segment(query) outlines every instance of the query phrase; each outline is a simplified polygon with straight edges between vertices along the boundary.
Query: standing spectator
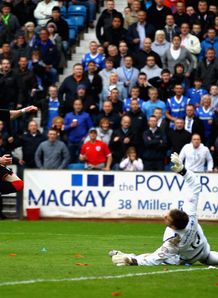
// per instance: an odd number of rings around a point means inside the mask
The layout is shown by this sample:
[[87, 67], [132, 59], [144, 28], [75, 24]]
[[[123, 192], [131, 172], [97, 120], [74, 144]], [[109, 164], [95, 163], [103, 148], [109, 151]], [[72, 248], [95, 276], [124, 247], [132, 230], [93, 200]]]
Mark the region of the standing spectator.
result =
[[97, 125], [100, 125], [100, 122], [102, 118], [105, 118], [109, 120], [109, 124], [110, 128], [114, 130], [119, 128], [120, 123], [120, 117], [118, 113], [117, 113], [113, 110], [113, 106], [112, 101], [108, 100], [107, 100], [103, 102], [103, 104], [102, 109], [98, 115], [96, 121]]
[[20, 25], [22, 26], [27, 22], [35, 22], [34, 13], [34, 12], [36, 5], [32, 0], [21, 0], [16, 4], [14, 8], [14, 12], [19, 21]]
[[164, 25], [163, 31], [164, 31], [166, 35], [166, 39], [168, 42], [172, 42], [173, 37], [180, 34], [180, 29], [175, 23], [174, 16], [172, 15], [167, 15], [166, 18], [165, 23], [165, 27]]
[[0, 61], [2, 61], [4, 59], [8, 59], [10, 61], [12, 69], [15, 65], [15, 56], [11, 49], [10, 43], [6, 42], [5, 42], [2, 44], [0, 56]]
[[157, 108], [154, 109], [153, 115], [156, 117], [157, 121], [157, 127], [159, 127], [166, 136], [168, 128], [168, 123], [166, 119], [166, 117], [165, 119], [163, 113], [162, 109], [157, 107]]
[[97, 136], [100, 140], [108, 145], [111, 139], [111, 138], [113, 131], [110, 127], [110, 123], [108, 118], [102, 118], [99, 123], [99, 127], [96, 128], [97, 132]]
[[200, 54], [201, 48], [200, 42], [198, 38], [190, 33], [190, 27], [188, 23], [182, 23], [180, 28], [181, 32], [181, 45], [187, 49], [191, 54], [194, 61], [194, 69], [196, 69], [197, 65], [197, 59], [199, 52]]
[[215, 54], [215, 50], [212, 48], [208, 48], [206, 51], [205, 57], [202, 61], [198, 63], [198, 66], [196, 72], [196, 76], [202, 80], [204, 82], [203, 83], [202, 87], [208, 90], [209, 90], [211, 85], [216, 85], [218, 82], [218, 58], [216, 58]]
[[11, 64], [9, 60], [4, 58], [1, 62], [0, 84], [0, 108], [5, 109], [15, 109], [19, 95], [19, 90], [18, 86], [17, 77], [13, 70], [11, 68]]
[[85, 161], [85, 169], [90, 170], [102, 170], [109, 171], [112, 163], [112, 156], [107, 144], [97, 139], [97, 131], [95, 127], [89, 129], [89, 136], [90, 140], [83, 144], [81, 150], [79, 158], [81, 161]]
[[22, 57], [26, 57], [28, 60], [30, 57], [30, 55], [31, 49], [27, 42], [25, 41], [25, 37], [23, 32], [21, 31], [17, 33], [14, 41], [11, 45], [11, 50], [13, 53], [14, 61], [16, 68], [17, 66], [17, 64], [21, 56]]
[[201, 49], [202, 47], [199, 57], [200, 62], [205, 56], [206, 51], [207, 49], [212, 48], [215, 50], [215, 57], [218, 58], [218, 36], [216, 36], [216, 30], [213, 28], [209, 28], [207, 31], [207, 36], [201, 43]]
[[73, 73], [64, 79], [64, 80], [60, 86], [58, 96], [61, 103], [62, 109], [62, 114], [64, 115], [72, 110], [72, 104], [75, 98], [76, 93], [78, 85], [84, 85], [89, 91], [90, 85], [89, 81], [88, 79], [84, 77], [84, 73], [82, 65], [80, 63], [76, 63], [73, 67]]
[[158, 126], [157, 128], [157, 120], [156, 118], [153, 114], [150, 118], [149, 116], [148, 124], [149, 128], [145, 131], [143, 136], [144, 144], [144, 152], [143, 156], [144, 168], [145, 171], [160, 171], [164, 170], [164, 160], [166, 149], [166, 137], [162, 131]]
[[97, 104], [99, 104], [99, 95], [102, 91], [103, 86], [102, 83], [102, 79], [100, 75], [99, 76], [98, 71], [96, 63], [93, 61], [89, 61], [87, 67], [87, 71], [84, 72], [84, 77], [89, 81], [90, 85], [89, 95], [93, 98], [93, 101]]
[[116, 73], [118, 74], [119, 81], [123, 82], [126, 89], [127, 94], [130, 94], [130, 91], [132, 88], [136, 83], [138, 76], [139, 72], [137, 68], [133, 67], [133, 60], [131, 56], [126, 56], [124, 59], [124, 66], [122, 66], [116, 69]]
[[171, 9], [166, 6], [163, 5], [164, 0], [154, 0], [154, 4], [149, 8], [147, 12], [148, 16], [148, 22], [149, 22], [154, 25], [154, 26], [156, 30], [163, 29], [165, 24], [165, 20], [167, 15], [171, 15], [172, 13]]
[[121, 122], [121, 127], [113, 132], [109, 146], [112, 152], [113, 160], [113, 166], [114, 170], [119, 168], [118, 164], [120, 163], [122, 159], [125, 155], [128, 148], [135, 145], [135, 135], [131, 127], [131, 119], [130, 117], [126, 115], [122, 117]]
[[135, 148], [134, 147], [130, 147], [127, 149], [126, 156], [121, 162], [120, 161], [119, 167], [121, 170], [128, 171], [142, 171], [143, 169], [143, 163], [141, 159], [142, 158], [138, 158], [137, 152]]
[[147, 37], [151, 38], [153, 40], [155, 32], [155, 27], [146, 21], [147, 13], [144, 11], [140, 10], [137, 14], [137, 18], [138, 18], [137, 22], [136, 22], [129, 26], [128, 31], [127, 39], [130, 46], [131, 51], [134, 53], [134, 52], [144, 48], [144, 39]]
[[185, 7], [185, 5], [183, 1], [178, 1], [176, 5], [176, 12], [172, 15], [174, 15], [175, 22], [177, 25], [177, 26], [181, 27], [182, 23], [188, 23], [189, 21], [189, 16], [186, 12]]
[[186, 130], [185, 129], [185, 123], [184, 119], [178, 118], [175, 121], [175, 128], [170, 128], [168, 131], [167, 137], [168, 139], [168, 146], [171, 151], [171, 152], [175, 152], [180, 153], [181, 150], [184, 145], [190, 142], [191, 138], [191, 133]]
[[152, 44], [152, 50], [157, 53], [158, 53], [161, 58], [167, 50], [168, 51], [170, 47], [170, 43], [166, 40], [165, 32], [162, 30], [157, 30], [155, 34], [155, 38], [153, 43]]
[[55, 129], [57, 132], [58, 136], [58, 140], [60, 140], [64, 142], [66, 145], [67, 143], [67, 137], [66, 133], [64, 129], [64, 118], [60, 117], [61, 116], [57, 116], [55, 117], [54, 117], [52, 121], [52, 125], [51, 127]]
[[197, 37], [198, 38], [201, 43], [203, 39], [202, 29], [201, 31], [201, 25], [200, 23], [196, 21], [196, 22], [192, 24], [192, 27], [191, 34]]
[[131, 9], [129, 14], [125, 16], [124, 24], [124, 28], [128, 30], [129, 26], [138, 21], [138, 19], [137, 15], [141, 8], [141, 2], [138, 0], [134, 0], [131, 4]]
[[38, 129], [38, 125], [36, 121], [32, 120], [28, 123], [28, 127], [26, 132], [25, 132], [21, 135], [17, 136], [13, 142], [11, 144], [12, 149], [19, 147], [21, 147], [22, 151], [22, 163], [25, 168], [36, 168], [35, 159], [34, 160], [35, 154], [35, 153], [40, 143], [41, 143], [46, 140], [46, 138]]
[[124, 27], [123, 29], [123, 19], [121, 16], [117, 15], [115, 15], [114, 17], [113, 15], [112, 24], [107, 29], [104, 33], [102, 37], [102, 41], [104, 48], [108, 48], [109, 45], [112, 44], [118, 47], [121, 40], [122, 41], [126, 41], [127, 37], [127, 31]]
[[16, 33], [20, 28], [20, 24], [17, 18], [11, 11], [11, 6], [9, 3], [5, 2], [4, 2], [1, 8], [2, 16], [1, 14], [0, 29], [0, 37], [2, 40], [2, 42], [11, 42], [14, 38]]
[[114, 88], [118, 89], [119, 93], [119, 98], [122, 102], [123, 101], [125, 97], [126, 98], [128, 93], [127, 89], [124, 85], [124, 83], [123, 81], [119, 81], [118, 75], [117, 73], [113, 73], [110, 75], [109, 82], [109, 83], [103, 85], [103, 89], [101, 94], [101, 98], [100, 107], [102, 106], [102, 102], [103, 102], [109, 98], [111, 94], [111, 92]]
[[69, 27], [67, 22], [61, 16], [60, 7], [58, 6], [54, 6], [52, 9], [52, 16], [50, 20], [49, 20], [47, 24], [48, 24], [51, 22], [55, 24], [57, 28], [57, 33], [60, 35], [65, 56], [69, 53]]
[[34, 11], [34, 16], [37, 22], [37, 25], [40, 27], [46, 26], [47, 22], [51, 19], [52, 15], [52, 8], [56, 6], [58, 6], [58, 1], [48, 0], [44, 0], [40, 2], [39, 2], [36, 7]]
[[91, 41], [89, 44], [89, 53], [84, 54], [81, 62], [85, 71], [89, 70], [88, 69], [88, 64], [90, 61], [94, 61], [97, 69], [99, 71], [105, 67], [105, 61], [104, 63], [105, 58], [104, 55], [98, 53], [97, 48], [98, 50], [98, 45], [96, 41]]
[[106, 8], [101, 14], [97, 22], [96, 27], [96, 35], [98, 39], [100, 44], [103, 44], [103, 35], [112, 24], [112, 20], [115, 15], [117, 15], [121, 17], [123, 20], [122, 14], [116, 10], [114, 8], [114, 0], [107, 0], [106, 3]]
[[201, 104], [196, 110], [196, 116], [201, 120], [202, 120], [204, 127], [204, 141], [206, 145], [208, 144], [210, 136], [211, 136], [213, 122], [214, 116], [214, 111], [212, 107], [211, 106], [211, 96], [208, 94], [204, 95], [203, 95], [201, 100]]
[[139, 98], [143, 99], [144, 101], [148, 100], [148, 91], [150, 87], [150, 85], [147, 80], [147, 75], [145, 74], [146, 73], [140, 72], [138, 76], [138, 78], [135, 86], [139, 88]]
[[[114, 88], [115, 89], [112, 89], [111, 93], [108, 99], [108, 100], [112, 102], [113, 110], [116, 113], [121, 116], [123, 113], [123, 103], [119, 98], [119, 93], [118, 89]], [[124, 100], [125, 102], [125, 99]]]
[[134, 64], [135, 67], [139, 69], [143, 68], [146, 64], [146, 60], [148, 56], [152, 56], [151, 55], [155, 57], [155, 61], [158, 66], [161, 67], [162, 67], [162, 64], [160, 56], [159, 57], [158, 53], [154, 52], [151, 47], [152, 45], [152, 40], [149, 38], [145, 38], [144, 41], [144, 48], [140, 50], [137, 53], [133, 54]]
[[174, 68], [177, 63], [183, 64], [183, 65], [185, 69], [185, 73], [186, 77], [189, 77], [193, 69], [194, 65], [194, 61], [191, 54], [190, 53], [187, 49], [181, 46], [181, 37], [179, 36], [174, 36], [172, 40], [172, 42], [169, 51], [165, 52], [165, 53], [162, 58], [163, 68], [165, 68], [169, 69], [172, 73], [174, 72]]
[[[159, 108], [163, 110], [162, 111], [163, 115], [165, 115], [166, 110], [166, 106], [164, 102], [159, 99], [158, 98], [158, 92], [157, 88], [153, 87], [151, 88], [150, 88], [148, 92], [149, 100], [143, 103], [142, 106], [142, 110], [145, 115], [146, 115], [147, 119], [148, 119], [152, 116], [155, 109], [155, 108]], [[162, 117], [165, 118], [164, 116]]]
[[73, 112], [70, 112], [65, 115], [64, 120], [64, 128], [67, 133], [68, 139], [68, 147], [70, 151], [71, 158], [71, 162], [76, 162], [79, 156], [79, 152], [81, 144], [86, 136], [89, 130], [93, 125], [91, 118], [89, 114], [83, 111], [83, 105], [81, 100], [80, 99], [76, 99], [73, 104]]
[[124, 66], [124, 59], [128, 54], [129, 56], [129, 51], [130, 53], [127, 43], [125, 41], [121, 41], [119, 44], [119, 51], [118, 55], [119, 61], [119, 66]]
[[194, 16], [193, 14], [192, 20], [195, 21], [197, 20], [198, 21], [201, 23], [202, 33], [204, 34], [207, 32], [208, 28], [212, 28], [214, 23], [214, 20], [215, 16], [213, 12], [208, 11], [208, 4], [206, 0], [199, 0], [198, 2], [196, 14]]
[[[87, 93], [86, 86], [84, 85], [79, 85], [77, 88], [76, 100], [77, 99], [81, 99], [82, 101], [83, 106], [83, 110], [88, 113], [91, 117], [95, 119], [95, 117], [98, 112], [98, 106], [97, 99], [91, 95]], [[92, 61], [91, 63], [93, 63]]]
[[60, 52], [58, 51], [57, 46], [53, 44], [51, 40], [49, 38], [49, 34], [48, 30], [46, 28], [42, 29], [41, 29], [39, 34], [39, 38], [33, 46], [34, 50], [38, 50], [40, 52], [40, 56], [46, 67], [46, 71], [52, 84], [55, 84], [57, 81], [57, 75], [58, 77], [57, 69], [59, 64], [60, 58]]
[[132, 100], [137, 100], [138, 104], [141, 110], [144, 101], [139, 97], [139, 88], [137, 87], [133, 87], [131, 90], [131, 94], [130, 92], [131, 97], [125, 98], [123, 102], [123, 111], [126, 112], [130, 111], [130, 108]]
[[110, 58], [106, 58], [105, 61], [105, 68], [100, 71], [99, 74], [101, 76], [103, 85], [106, 84], [110, 83], [109, 82], [110, 75], [113, 73], [115, 73], [115, 68], [113, 67], [114, 65], [113, 60]]
[[170, 119], [170, 127], [174, 127], [174, 123], [177, 117], [178, 118], [184, 118], [185, 116], [185, 109], [187, 104], [189, 103], [190, 99], [189, 99], [183, 95], [184, 91], [184, 90], [181, 84], [177, 84], [174, 88], [175, 96], [171, 97], [172, 98], [167, 99], [166, 110], [166, 117], [169, 121]]
[[193, 135], [194, 134], [199, 134], [202, 140], [204, 141], [204, 126], [202, 120], [195, 116], [195, 109], [193, 105], [192, 104], [188, 104], [186, 107], [185, 125], [185, 130], [186, 130]]
[[201, 143], [201, 139], [200, 135], [196, 134], [192, 135], [191, 143], [184, 146], [180, 152], [179, 156], [180, 160], [184, 163], [186, 169], [195, 172], [212, 172], [213, 170], [213, 159], [208, 148]]
[[195, 78], [193, 84], [194, 85], [193, 87], [188, 89], [186, 94], [189, 99], [190, 97], [190, 102], [188, 102], [196, 107], [200, 105], [201, 97], [206, 94], [208, 94], [208, 91], [206, 89], [202, 88], [202, 83], [203, 83], [201, 79], [197, 78]]
[[144, 72], [147, 76], [148, 81], [153, 78], [159, 77], [160, 78], [161, 73], [162, 69], [159, 67], [158, 66], [155, 62], [155, 57], [151, 55], [149, 55], [146, 60], [146, 64], [140, 71], [140, 72]]
[[143, 112], [142, 111], [136, 98], [131, 101], [130, 107], [130, 111], [129, 111], [125, 114], [131, 118], [131, 125], [132, 129], [135, 134], [135, 145], [139, 156], [142, 157], [143, 153], [143, 134], [147, 127], [147, 119]]
[[70, 155], [67, 147], [64, 143], [64, 142], [58, 140], [58, 136], [57, 132], [54, 128], [50, 128], [48, 132], [48, 140], [41, 143], [38, 147], [35, 154], [35, 161], [37, 168], [44, 169], [62, 169], [66, 168], [67, 164], [68, 164], [70, 159]]

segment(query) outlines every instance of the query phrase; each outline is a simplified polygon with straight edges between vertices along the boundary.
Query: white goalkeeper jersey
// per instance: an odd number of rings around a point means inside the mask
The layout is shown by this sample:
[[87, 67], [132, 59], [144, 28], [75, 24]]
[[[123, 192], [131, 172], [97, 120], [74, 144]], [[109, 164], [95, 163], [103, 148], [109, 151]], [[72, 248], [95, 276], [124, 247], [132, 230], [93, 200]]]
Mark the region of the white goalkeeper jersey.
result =
[[[172, 243], [175, 238], [173, 247], [175, 254], [179, 254], [181, 261], [193, 263], [204, 251], [209, 253], [209, 245], [201, 227], [198, 223], [197, 216], [197, 208], [199, 196], [201, 190], [201, 186], [199, 180], [191, 171], [187, 171], [184, 177], [186, 185], [189, 189], [190, 193], [190, 198], [185, 200], [183, 211], [187, 213], [189, 217], [189, 221], [185, 229], [176, 231], [169, 227], [166, 228], [163, 238], [164, 243], [163, 246], [165, 246], [168, 242]], [[171, 254], [172, 252], [172, 244], [171, 247]]]

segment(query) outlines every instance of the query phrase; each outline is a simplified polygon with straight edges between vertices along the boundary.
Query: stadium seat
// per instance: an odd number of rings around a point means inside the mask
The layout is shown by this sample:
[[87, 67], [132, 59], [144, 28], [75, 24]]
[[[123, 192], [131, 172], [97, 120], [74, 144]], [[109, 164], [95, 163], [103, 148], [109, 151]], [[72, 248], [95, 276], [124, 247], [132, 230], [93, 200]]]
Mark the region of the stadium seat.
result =
[[82, 16], [86, 18], [87, 12], [87, 8], [85, 6], [81, 5], [69, 5], [68, 10], [68, 15], [71, 16], [69, 15], [74, 16]]
[[83, 170], [84, 168], [84, 163], [71, 163], [73, 164], [69, 164], [67, 167], [68, 169], [75, 170]]
[[75, 19], [71, 17], [69, 18], [65, 18], [66, 22], [67, 21], [69, 28], [69, 34], [70, 42], [74, 42], [76, 40], [78, 32], [78, 29], [79, 27]]
[[66, 6], [62, 5], [64, 6], [60, 7], [61, 15], [63, 18], [67, 17], [67, 11]]

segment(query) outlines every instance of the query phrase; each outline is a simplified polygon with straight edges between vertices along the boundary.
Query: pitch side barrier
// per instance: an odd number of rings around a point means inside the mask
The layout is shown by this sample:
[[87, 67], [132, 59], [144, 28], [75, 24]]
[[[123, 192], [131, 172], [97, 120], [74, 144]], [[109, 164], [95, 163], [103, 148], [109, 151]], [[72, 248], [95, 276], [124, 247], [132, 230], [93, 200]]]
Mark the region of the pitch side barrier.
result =
[[[185, 199], [189, 198], [190, 194], [189, 190], [186, 186], [182, 177], [171, 172], [130, 172], [112, 171], [108, 172], [98, 171], [46, 170], [25, 170], [24, 175], [25, 186], [23, 196], [23, 213], [26, 217], [26, 208], [40, 208], [41, 217], [70, 218], [107, 218], [111, 219], [130, 218], [159, 218], [165, 214], [167, 210], [174, 208], [182, 208]], [[201, 173], [197, 174], [202, 186], [198, 207], [198, 215], [199, 219], [212, 220], [218, 220], [218, 175], [214, 173]]]

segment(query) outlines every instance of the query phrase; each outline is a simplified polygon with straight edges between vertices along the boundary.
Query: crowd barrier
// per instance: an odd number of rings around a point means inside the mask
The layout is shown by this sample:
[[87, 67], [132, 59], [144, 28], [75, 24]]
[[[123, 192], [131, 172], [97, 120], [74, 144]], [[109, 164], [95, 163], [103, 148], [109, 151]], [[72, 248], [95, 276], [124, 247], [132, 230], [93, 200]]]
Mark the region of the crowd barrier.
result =
[[[69, 218], [107, 218], [111, 219], [130, 218], [151, 218], [162, 217], [169, 209], [176, 208], [182, 208], [184, 201], [190, 197], [190, 191], [186, 186], [182, 177], [171, 172], [125, 172], [113, 171], [109, 172], [87, 171], [57, 170], [25, 170], [24, 175], [25, 186], [23, 196], [23, 214], [25, 217], [27, 208], [40, 208], [40, 213], [41, 217]], [[202, 187], [199, 200], [198, 209], [198, 219], [218, 220], [218, 175], [213, 173], [202, 174], [198, 174]]]

